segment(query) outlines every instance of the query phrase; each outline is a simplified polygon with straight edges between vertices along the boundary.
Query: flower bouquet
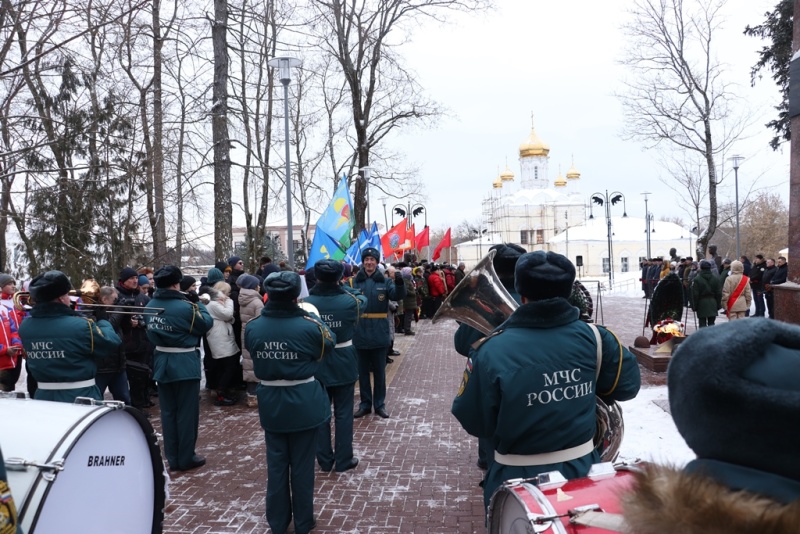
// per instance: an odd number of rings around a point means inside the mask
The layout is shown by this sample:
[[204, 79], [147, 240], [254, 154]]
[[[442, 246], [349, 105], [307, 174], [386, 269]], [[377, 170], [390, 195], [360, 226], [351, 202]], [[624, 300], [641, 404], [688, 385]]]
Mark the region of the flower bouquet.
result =
[[654, 331], [657, 344], [662, 344], [674, 338], [683, 338], [686, 336], [684, 323], [678, 322], [671, 318], [667, 318], [656, 324], [653, 329]]

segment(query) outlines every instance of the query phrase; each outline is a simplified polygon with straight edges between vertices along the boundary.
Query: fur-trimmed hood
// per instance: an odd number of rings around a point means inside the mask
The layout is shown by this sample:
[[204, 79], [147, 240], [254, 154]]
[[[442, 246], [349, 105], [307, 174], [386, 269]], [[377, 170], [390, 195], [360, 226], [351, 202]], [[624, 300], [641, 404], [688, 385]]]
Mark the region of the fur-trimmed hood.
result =
[[645, 466], [644, 471], [635, 475], [636, 481], [631, 491], [622, 496], [622, 504], [629, 534], [783, 534], [800, 532], [800, 499], [786, 505], [766, 497], [745, 491], [734, 491], [711, 478], [671, 467], [650, 464]]

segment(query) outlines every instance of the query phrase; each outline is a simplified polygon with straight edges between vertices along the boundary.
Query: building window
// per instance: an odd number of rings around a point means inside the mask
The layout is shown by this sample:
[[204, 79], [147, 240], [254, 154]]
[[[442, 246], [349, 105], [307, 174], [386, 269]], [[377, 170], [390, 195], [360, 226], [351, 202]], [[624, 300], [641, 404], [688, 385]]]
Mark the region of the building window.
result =
[[529, 232], [526, 230], [521, 230], [520, 233], [520, 244], [524, 245], [528, 244], [528, 237]]
[[608, 273], [609, 271], [609, 258], [603, 258], [602, 261], [602, 265], [603, 273]]
[[626, 257], [622, 257], [621, 260], [621, 272], [625, 273], [630, 271], [629, 270], [629, 265], [628, 258]]
[[544, 244], [544, 239], [543, 230], [539, 229], [540, 230], [536, 230], [536, 245], [540, 245]]
[[539, 176], [538, 171], [538, 166], [535, 166], [534, 169], [534, 179], [537, 180], [538, 180]]

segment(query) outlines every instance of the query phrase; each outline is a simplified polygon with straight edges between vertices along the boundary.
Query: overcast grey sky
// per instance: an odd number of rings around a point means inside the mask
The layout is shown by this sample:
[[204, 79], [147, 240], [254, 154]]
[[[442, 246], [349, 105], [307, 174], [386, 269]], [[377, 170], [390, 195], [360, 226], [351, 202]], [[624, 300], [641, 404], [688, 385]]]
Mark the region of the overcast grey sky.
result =
[[[582, 175], [580, 185], [587, 198], [593, 191], [618, 190], [626, 194], [628, 214], [643, 217], [645, 209], [641, 191], [651, 191], [658, 200], [649, 204], [656, 218], [676, 214], [688, 222], [688, 216], [674, 206], [679, 200], [659, 178], [668, 176], [659, 166], [656, 152], [643, 150], [640, 144], [621, 140], [623, 121], [621, 104], [614, 95], [627, 72], [618, 64], [625, 41], [620, 28], [631, 0], [577, 1], [497, 0], [498, 10], [482, 15], [459, 14], [450, 25], [429, 24], [419, 29], [401, 52], [429, 95], [452, 112], [434, 130], [406, 132], [392, 141], [420, 166], [427, 192], [420, 200], [428, 207], [428, 223], [436, 229], [480, 219], [480, 205], [505, 162], [519, 178], [518, 146], [528, 137], [534, 112], [537, 133], [550, 147], [550, 179], [555, 179], [560, 167], [565, 174], [572, 159]], [[726, 21], [716, 49], [721, 61], [729, 65], [728, 71], [743, 105], [750, 105], [755, 118], [748, 139], [740, 141], [733, 151], [746, 157], [739, 170], [740, 198], [759, 176], [757, 187], [771, 187], [788, 200], [788, 146], [776, 153], [766, 145], [772, 134], [762, 125], [773, 118], [779, 97], [776, 86], [767, 78], [751, 89], [748, 76], [761, 42], [742, 33], [746, 24], [761, 24], [764, 14], [777, 0], [729, 0], [724, 12]], [[733, 172], [720, 189], [721, 200], [733, 199]], [[382, 209], [378, 199], [372, 197], [374, 219], [382, 220]]]

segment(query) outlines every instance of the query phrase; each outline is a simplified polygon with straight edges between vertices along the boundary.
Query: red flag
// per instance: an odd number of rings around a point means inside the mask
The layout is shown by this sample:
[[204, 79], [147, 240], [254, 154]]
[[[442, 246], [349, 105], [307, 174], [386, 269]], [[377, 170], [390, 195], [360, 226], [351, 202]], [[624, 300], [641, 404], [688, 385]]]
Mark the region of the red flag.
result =
[[406, 226], [407, 222], [405, 217], [400, 223], [390, 229], [385, 235], [381, 237], [381, 241], [384, 258], [387, 258], [395, 252], [402, 249], [404, 244], [405, 244], [407, 231]]
[[415, 249], [415, 227], [413, 223], [407, 232], [405, 241], [403, 245], [403, 250], [411, 249]]
[[415, 238], [417, 250], [421, 251], [422, 248], [430, 245], [429, 238], [429, 227], [425, 226], [424, 228]]
[[440, 257], [442, 249], [445, 247], [451, 247], [451, 230], [449, 227], [443, 238], [434, 250], [433, 257], [432, 255], [432, 260], [435, 261]]

